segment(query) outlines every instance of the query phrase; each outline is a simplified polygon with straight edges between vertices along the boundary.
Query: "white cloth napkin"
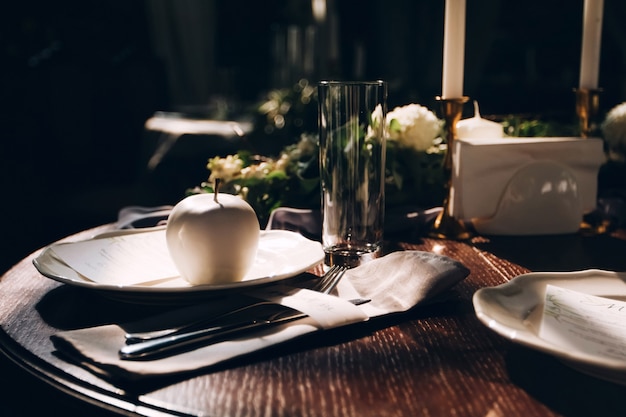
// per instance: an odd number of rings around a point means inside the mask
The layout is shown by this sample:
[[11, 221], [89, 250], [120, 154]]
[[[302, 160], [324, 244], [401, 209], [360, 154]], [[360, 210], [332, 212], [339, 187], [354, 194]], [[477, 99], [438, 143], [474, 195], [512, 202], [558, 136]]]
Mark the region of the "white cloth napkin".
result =
[[[62, 353], [101, 375], [116, 379], [135, 380], [149, 377], [188, 372], [212, 366], [230, 359], [261, 350], [328, 327], [337, 327], [393, 313], [404, 312], [446, 290], [465, 278], [470, 271], [459, 262], [450, 258], [431, 253], [418, 251], [403, 251], [392, 253], [348, 271], [338, 287], [336, 295], [343, 299], [368, 298], [372, 301], [357, 308], [363, 313], [352, 315], [349, 320], [339, 316], [333, 325], [322, 325], [310, 317], [255, 333], [242, 336], [165, 358], [142, 361], [121, 360], [118, 356], [118, 350], [124, 343], [125, 330], [154, 329], [155, 323], [167, 324], [173, 320], [170, 313], [168, 317], [154, 317], [143, 322], [120, 325], [110, 325], [60, 332], [51, 337], [55, 347]], [[206, 314], [207, 306], [195, 306], [180, 310], [181, 316], [188, 314], [187, 320], [195, 314]]]
[[118, 220], [116, 223], [116, 228], [121, 229], [131, 229], [157, 226], [166, 222], [173, 207], [172, 205], [163, 205], [161, 206], [152, 207], [136, 206], [128, 206], [121, 209], [118, 214]]

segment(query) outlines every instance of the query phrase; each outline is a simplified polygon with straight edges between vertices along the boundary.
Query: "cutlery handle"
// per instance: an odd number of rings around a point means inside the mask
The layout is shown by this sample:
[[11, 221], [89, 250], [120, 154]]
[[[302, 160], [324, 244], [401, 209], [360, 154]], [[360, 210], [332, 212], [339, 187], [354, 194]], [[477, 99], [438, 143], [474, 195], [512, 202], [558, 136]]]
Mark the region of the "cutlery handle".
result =
[[188, 333], [198, 329], [205, 328], [214, 327], [218, 329], [224, 326], [211, 326], [222, 321], [230, 316], [238, 315], [265, 305], [274, 305], [275, 303], [268, 301], [261, 301], [252, 304], [246, 305], [240, 308], [227, 312], [216, 317], [204, 317], [187, 324], [181, 326], [168, 329], [143, 332], [130, 332], [125, 335], [127, 345], [128, 344], [133, 344], [150, 340], [159, 339], [177, 334]]
[[[195, 346], [202, 346], [225, 339], [233, 335], [293, 321], [307, 317], [307, 314], [297, 311], [293, 312], [269, 319], [252, 319], [245, 321], [220, 326], [216, 326], [184, 333], [180, 333], [143, 342], [125, 345], [119, 351], [119, 357], [124, 360], [141, 360], [167, 356], [178, 352], [185, 349], [189, 349]], [[355, 305], [359, 305], [364, 304], [370, 301], [369, 299], [354, 299], [349, 301]]]
[[227, 337], [238, 333], [297, 320], [306, 317], [306, 314], [299, 312], [292, 312], [294, 313], [272, 320], [263, 320], [255, 319], [222, 326], [217, 326], [155, 339], [123, 346], [119, 351], [119, 358], [127, 360], [148, 359], [160, 356], [165, 356], [173, 351], [178, 351], [201, 343], [205, 345], [209, 342], [223, 340]]

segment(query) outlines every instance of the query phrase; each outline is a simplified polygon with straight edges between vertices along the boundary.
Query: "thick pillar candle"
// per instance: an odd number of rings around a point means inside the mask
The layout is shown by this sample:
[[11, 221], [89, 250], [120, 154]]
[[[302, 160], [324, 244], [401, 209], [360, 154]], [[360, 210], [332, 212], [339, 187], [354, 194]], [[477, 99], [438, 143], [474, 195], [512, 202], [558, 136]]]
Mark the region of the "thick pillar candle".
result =
[[579, 85], [579, 89], [597, 89], [598, 85], [601, 41], [603, 10], [603, 6], [604, 0], [585, 0], [584, 4], [583, 33], [581, 55], [580, 80]]
[[448, 99], [459, 98], [463, 96], [463, 80], [464, 64], [466, 5], [466, 0], [446, 0], [445, 8], [444, 31], [443, 64], [442, 99]]

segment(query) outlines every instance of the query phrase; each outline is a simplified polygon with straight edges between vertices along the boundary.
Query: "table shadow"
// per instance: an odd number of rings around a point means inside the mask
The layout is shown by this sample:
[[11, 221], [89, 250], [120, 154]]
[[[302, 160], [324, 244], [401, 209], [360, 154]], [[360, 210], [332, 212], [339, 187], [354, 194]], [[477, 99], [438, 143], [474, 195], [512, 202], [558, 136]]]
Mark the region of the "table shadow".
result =
[[568, 234], [564, 235], [532, 236], [488, 236], [473, 243], [475, 247], [488, 252], [533, 271], [571, 271], [589, 269], [601, 269], [617, 271], [626, 271], [626, 241], [606, 235], [588, 236], [577, 234]]
[[45, 323], [59, 330], [69, 330], [116, 323], [117, 324], [137, 320], [170, 311], [181, 306], [173, 305], [163, 305], [135, 304], [118, 301], [91, 290], [66, 285], [62, 285], [46, 293], [35, 307]]
[[554, 411], [562, 415], [570, 417], [606, 416], [621, 416], [626, 415], [626, 386], [621, 385], [596, 378], [575, 370], [552, 356], [519, 346], [513, 346], [509, 349], [505, 361], [511, 380], [530, 395]]
[[[238, 290], [226, 290], [213, 291], [209, 294], [204, 292], [177, 294], [171, 295], [167, 293], [163, 295], [152, 293], [140, 297], [136, 295], [132, 296], [119, 292], [96, 291], [92, 289], [67, 285], [57, 287], [45, 294], [35, 307], [44, 322], [60, 330], [68, 330], [110, 324], [118, 324], [127, 323], [190, 306], [211, 303], [227, 304], [231, 301], [235, 303], [242, 298]], [[318, 278], [314, 275], [306, 272], [280, 281], [280, 284], [302, 286], [313, 280]], [[254, 288], [276, 285], [271, 282]]]

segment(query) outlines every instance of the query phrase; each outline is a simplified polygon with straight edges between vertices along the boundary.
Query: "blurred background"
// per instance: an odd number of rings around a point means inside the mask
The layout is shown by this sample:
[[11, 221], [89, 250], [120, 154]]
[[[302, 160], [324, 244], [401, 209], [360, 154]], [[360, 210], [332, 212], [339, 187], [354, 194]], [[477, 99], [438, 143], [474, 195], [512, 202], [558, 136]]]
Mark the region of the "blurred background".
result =
[[[116, 220], [118, 209], [130, 205], [175, 204], [191, 188], [207, 178], [206, 159], [231, 152], [246, 139], [233, 134], [235, 140], [218, 142], [205, 133], [179, 134], [178, 153], [173, 150], [155, 167], [148, 166], [151, 157], [167, 135], [158, 128], [147, 128], [145, 123], [157, 114], [166, 119], [182, 116], [191, 120], [233, 120], [254, 126], [255, 108], [275, 89], [290, 89], [303, 78], [312, 86], [320, 79], [384, 79], [390, 83], [389, 107], [417, 102], [436, 111], [435, 97], [441, 93], [444, 0], [178, 0], [40, 1], [16, 1], [0, 15], [0, 169], [4, 239], [1, 269], [5, 270], [33, 250], [85, 228]], [[480, 103], [482, 115], [522, 114], [575, 123], [573, 88], [578, 86], [582, 30], [583, 0], [564, 2], [552, 0], [507, 1], [503, 0], [467, 0], [465, 71], [465, 94]], [[605, 0], [600, 76], [602, 113], [626, 99], [626, 4], [621, 0]]]

